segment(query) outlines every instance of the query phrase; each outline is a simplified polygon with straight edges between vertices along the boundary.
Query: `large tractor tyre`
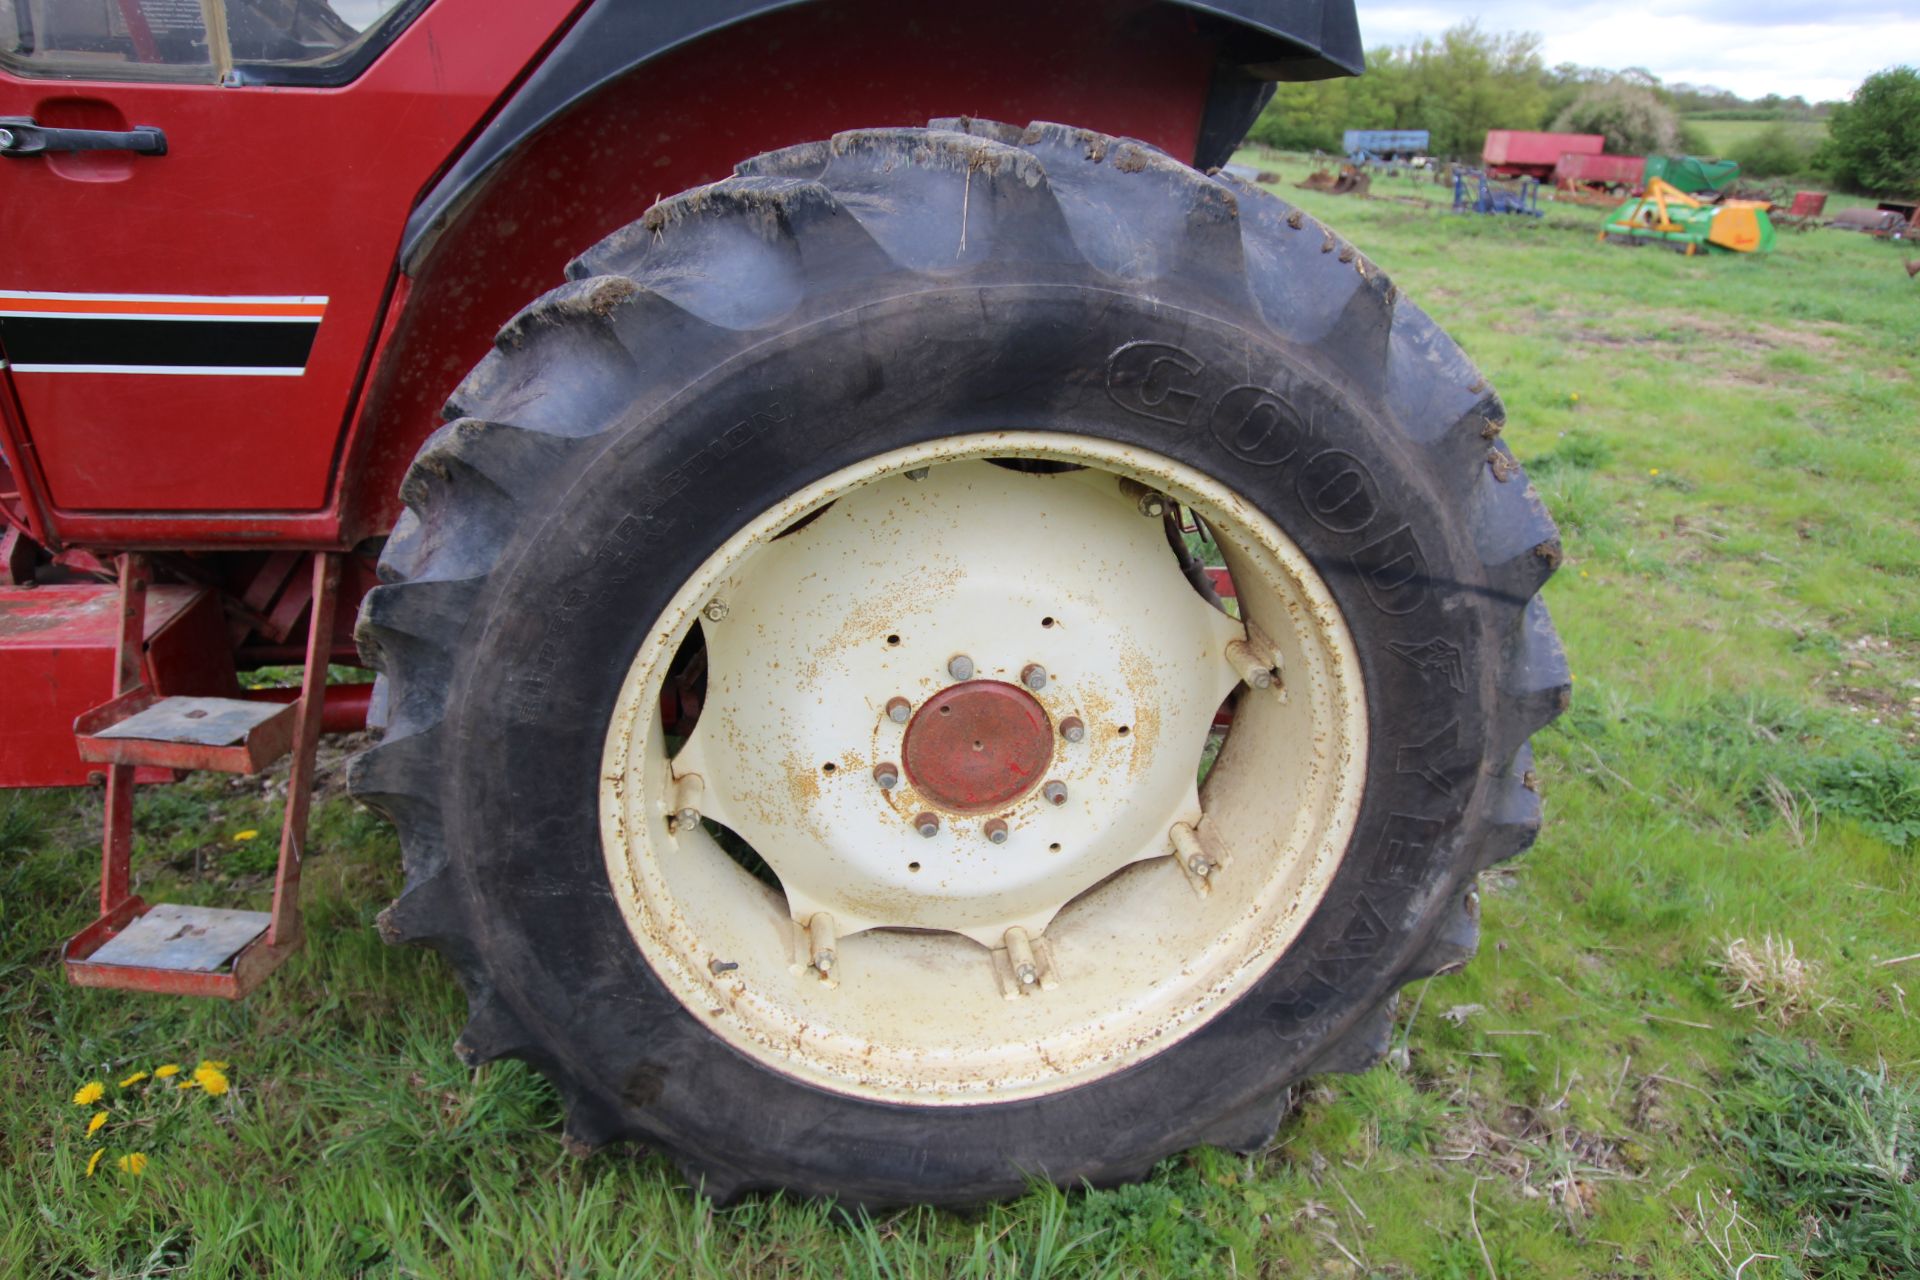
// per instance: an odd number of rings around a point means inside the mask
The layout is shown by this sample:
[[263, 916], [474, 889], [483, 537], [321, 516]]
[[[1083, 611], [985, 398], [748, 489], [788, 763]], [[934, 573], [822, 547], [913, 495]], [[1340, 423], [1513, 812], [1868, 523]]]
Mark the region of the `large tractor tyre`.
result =
[[1527, 846], [1540, 822], [1527, 738], [1565, 706], [1570, 680], [1538, 592], [1560, 558], [1554, 527], [1499, 437], [1501, 405], [1459, 350], [1350, 245], [1268, 193], [1182, 166], [1149, 146], [1066, 127], [949, 120], [781, 150], [661, 204], [572, 263], [569, 280], [509, 323], [415, 461], [359, 639], [385, 683], [386, 737], [354, 764], [353, 790], [399, 824], [408, 884], [381, 924], [388, 938], [435, 946], [456, 967], [471, 1002], [461, 1057], [526, 1059], [559, 1088], [576, 1150], [630, 1138], [666, 1149], [716, 1199], [770, 1187], [864, 1203], [966, 1204], [1017, 1193], [1030, 1177], [1111, 1185], [1195, 1143], [1250, 1149], [1269, 1139], [1302, 1076], [1368, 1068], [1385, 1051], [1399, 987], [1463, 964], [1477, 942], [1475, 873]]

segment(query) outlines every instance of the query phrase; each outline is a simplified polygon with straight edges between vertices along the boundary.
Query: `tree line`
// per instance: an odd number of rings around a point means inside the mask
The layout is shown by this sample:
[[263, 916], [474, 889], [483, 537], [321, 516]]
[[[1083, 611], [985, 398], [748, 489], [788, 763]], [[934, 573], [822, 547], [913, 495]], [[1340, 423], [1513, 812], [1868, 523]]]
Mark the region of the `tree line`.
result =
[[[1809, 103], [1802, 97], [1742, 98], [1725, 90], [1664, 83], [1645, 69], [1610, 70], [1569, 64], [1545, 66], [1538, 33], [1489, 33], [1470, 21], [1404, 47], [1383, 47], [1369, 52], [1366, 73], [1360, 77], [1282, 84], [1249, 133], [1249, 141], [1282, 149], [1339, 152], [1346, 129], [1426, 129], [1437, 157], [1477, 158], [1490, 128], [1602, 133], [1615, 154], [1707, 154], [1713, 151], [1703, 132], [1686, 118], [1775, 121], [1728, 153], [1758, 177], [1821, 175], [1843, 188], [1890, 193], [1913, 191], [1920, 180], [1920, 73], [1902, 67], [1868, 78], [1849, 103]], [[1783, 122], [1827, 119], [1831, 136], [1817, 148]]]

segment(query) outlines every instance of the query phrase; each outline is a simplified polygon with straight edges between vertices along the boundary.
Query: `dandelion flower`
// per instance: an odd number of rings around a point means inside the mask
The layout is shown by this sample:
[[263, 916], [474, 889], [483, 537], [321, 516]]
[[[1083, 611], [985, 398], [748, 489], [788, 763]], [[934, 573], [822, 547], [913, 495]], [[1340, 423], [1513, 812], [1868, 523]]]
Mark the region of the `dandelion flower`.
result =
[[148, 1157], [142, 1153], [134, 1152], [120, 1157], [116, 1162], [116, 1166], [123, 1171], [132, 1174], [138, 1175], [143, 1173], [148, 1163]]
[[98, 1081], [90, 1081], [81, 1087], [73, 1096], [72, 1100], [75, 1105], [90, 1105], [98, 1101], [105, 1093], [104, 1084]]
[[223, 1060], [215, 1060], [202, 1058], [197, 1069], [202, 1070], [210, 1068], [220, 1071], [227, 1071], [230, 1067], [230, 1062]]
[[93, 1151], [87, 1163], [85, 1176], [89, 1178], [93, 1177], [98, 1165], [104, 1154], [104, 1148], [100, 1148]]
[[153, 1078], [157, 1080], [166, 1079], [179, 1074], [181, 1067], [176, 1063], [168, 1063], [156, 1068], [153, 1073]]
[[1578, 392], [1571, 392], [1569, 396], [1570, 401], [1577, 403], [1581, 397]]
[[103, 1110], [97, 1112], [90, 1118], [87, 1128], [87, 1135], [90, 1137], [106, 1124], [109, 1118], [109, 1113]]
[[1650, 468], [1648, 474], [1651, 476], [1657, 476], [1661, 474], [1660, 469], [1658, 468]]
[[145, 1071], [138, 1071], [119, 1081], [117, 1087], [125, 1089], [148, 1078], [149, 1073]]
[[175, 1087], [179, 1090], [190, 1090], [200, 1087], [198, 1080], [189, 1078], [179, 1081]]
[[214, 1064], [206, 1061], [194, 1073], [194, 1082], [211, 1096], [218, 1096], [228, 1092], [230, 1085], [228, 1077]]
[[260, 832], [256, 829], [247, 829], [235, 833], [233, 839], [237, 842], [244, 842], [251, 841], [259, 837]]

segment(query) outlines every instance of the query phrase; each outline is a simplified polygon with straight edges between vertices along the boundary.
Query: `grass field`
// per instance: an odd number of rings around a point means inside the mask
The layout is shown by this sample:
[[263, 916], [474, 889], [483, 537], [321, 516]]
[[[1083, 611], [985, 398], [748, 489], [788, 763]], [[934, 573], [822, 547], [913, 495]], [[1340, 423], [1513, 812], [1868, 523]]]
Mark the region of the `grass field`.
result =
[[[1896, 1276], [1920, 1272], [1920, 1098], [1920, 663], [1919, 291], [1892, 246], [1832, 231], [1785, 236], [1771, 258], [1696, 257], [1595, 244], [1598, 210], [1556, 210], [1544, 221], [1455, 218], [1430, 206], [1439, 190], [1383, 178], [1370, 201], [1295, 191], [1305, 163], [1285, 157], [1283, 193], [1360, 245], [1463, 343], [1506, 397], [1509, 438], [1560, 521], [1568, 557], [1547, 592], [1577, 676], [1572, 710], [1537, 740], [1549, 821], [1536, 848], [1483, 883], [1485, 944], [1469, 970], [1407, 991], [1388, 1066], [1312, 1084], [1269, 1148], [1249, 1158], [1203, 1149], [1165, 1163], [1144, 1186], [1089, 1193], [1038, 1189], [1019, 1202], [966, 1215], [913, 1210], [851, 1222], [818, 1206], [763, 1199], [719, 1211], [689, 1193], [666, 1158], [633, 1151], [577, 1161], [561, 1152], [554, 1095], [518, 1063], [464, 1071], [450, 1052], [464, 1003], [437, 957], [383, 946], [371, 921], [398, 886], [393, 835], [341, 795], [334, 753], [307, 871], [308, 950], [239, 1007], [88, 991], [62, 985], [57, 944], [90, 917], [97, 797], [82, 792], [0, 796], [0, 1273], [10, 1276], [1098, 1276], [1685, 1277]], [[150, 899], [259, 900], [272, 854], [273, 782], [219, 780], [142, 794], [137, 869]], [[226, 1060], [228, 1093], [118, 1082], [137, 1070]], [[102, 1080], [110, 1121], [92, 1141], [76, 1088]], [[131, 1149], [151, 1157], [143, 1175], [115, 1167]]]
[[[1689, 117], [1686, 122], [1707, 138], [1711, 154], [1724, 155], [1773, 126], [1777, 122], [1753, 120], [1720, 120]], [[1791, 137], [1812, 147], [1826, 138], [1825, 121], [1779, 121]]]

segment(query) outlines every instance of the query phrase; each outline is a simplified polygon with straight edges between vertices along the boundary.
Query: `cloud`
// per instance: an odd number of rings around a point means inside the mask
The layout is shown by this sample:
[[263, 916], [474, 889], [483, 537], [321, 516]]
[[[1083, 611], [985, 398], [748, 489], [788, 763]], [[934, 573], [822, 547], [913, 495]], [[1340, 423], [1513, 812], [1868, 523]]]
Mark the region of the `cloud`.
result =
[[1920, 61], [1920, 20], [1912, 5], [1873, 0], [1655, 0], [1639, 8], [1581, 0], [1549, 7], [1517, 0], [1489, 0], [1474, 10], [1424, 3], [1361, 7], [1361, 30], [1368, 46], [1399, 45], [1434, 35], [1472, 15], [1490, 32], [1535, 31], [1544, 36], [1542, 54], [1549, 65], [1565, 62], [1612, 68], [1642, 66], [1666, 81], [1719, 86], [1747, 96], [1799, 94], [1811, 100], [1844, 98], [1870, 73], [1898, 63]]

